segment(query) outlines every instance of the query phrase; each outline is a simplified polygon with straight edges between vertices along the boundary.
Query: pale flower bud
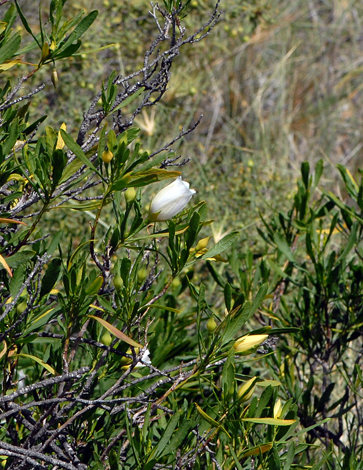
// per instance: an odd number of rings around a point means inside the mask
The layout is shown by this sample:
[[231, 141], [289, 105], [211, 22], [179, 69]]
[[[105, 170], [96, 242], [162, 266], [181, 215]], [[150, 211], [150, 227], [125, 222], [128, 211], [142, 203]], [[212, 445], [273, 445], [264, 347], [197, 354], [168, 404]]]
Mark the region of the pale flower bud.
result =
[[283, 406], [280, 399], [275, 403], [273, 411], [273, 417], [276, 419], [280, 417], [282, 412]]
[[257, 379], [258, 378], [254, 377], [253, 378], [249, 380], [243, 385], [239, 388], [238, 393], [238, 398], [244, 402], [249, 400], [252, 396], [255, 389], [255, 385], [254, 385]]
[[179, 176], [175, 181], [167, 186], [157, 193], [151, 203], [149, 221], [165, 221], [170, 219], [182, 211], [196, 192], [195, 190], [189, 188], [189, 183], [182, 180]]
[[135, 198], [136, 196], [136, 192], [135, 188], [131, 187], [124, 192], [125, 199], [127, 204], [131, 203]]
[[258, 346], [262, 343], [268, 338], [268, 334], [264, 334], [260, 335], [255, 335], [245, 336], [239, 339], [235, 342], [234, 347], [236, 353], [241, 355], [250, 353], [257, 349]]
[[196, 248], [195, 246], [195, 251], [197, 251], [197, 252], [205, 249], [206, 248], [209, 241], [211, 237], [211, 236], [204, 238], [198, 241]]

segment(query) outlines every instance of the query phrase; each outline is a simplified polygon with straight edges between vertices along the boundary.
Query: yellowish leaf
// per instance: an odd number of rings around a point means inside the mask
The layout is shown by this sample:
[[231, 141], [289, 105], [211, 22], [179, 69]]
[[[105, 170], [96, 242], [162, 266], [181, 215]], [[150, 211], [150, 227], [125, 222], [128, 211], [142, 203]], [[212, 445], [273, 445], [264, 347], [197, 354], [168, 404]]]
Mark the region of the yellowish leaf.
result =
[[0, 256], [0, 262], [6, 270], [8, 273], [11, 278], [12, 276], [12, 272], [10, 268], [5, 260], [1, 254]]
[[[61, 135], [60, 131], [59, 130], [57, 140], [56, 149], [63, 149], [65, 143]], [[67, 128], [65, 123], [61, 123], [63, 124], [60, 127], [60, 129], [64, 129], [62, 130], [66, 131], [66, 127]]]
[[254, 455], [259, 455], [268, 452], [273, 446], [272, 442], [271, 443], [265, 444], [258, 446], [254, 447], [248, 450], [241, 455], [241, 458], [243, 458]]
[[37, 357], [32, 355], [21, 353], [16, 355], [19, 357], [25, 357], [30, 359], [40, 364], [41, 365], [48, 371], [54, 375], [58, 375], [54, 368]]
[[0, 359], [6, 354], [7, 350], [7, 345], [5, 340], [3, 341], [4, 347], [5, 348], [1, 351], [0, 355]]
[[229, 437], [231, 437], [229, 434], [222, 425], [209, 416], [199, 405], [195, 403], [198, 413], [209, 423], [213, 426], [220, 429]]
[[136, 347], [143, 348], [143, 346], [130, 338], [111, 324], [99, 317], [93, 316], [94, 315], [89, 315], [87, 316], [94, 319], [97, 321], [103, 326], [111, 333], [118, 338], [132, 346]]
[[9, 223], [18, 224], [27, 225], [24, 222], [11, 219], [7, 218], [1, 218], [0, 216], [0, 223]]
[[242, 421], [253, 422], [251, 423], [259, 424], [263, 424], [281, 426], [288, 426], [293, 424], [297, 421], [295, 420], [287, 420], [271, 418], [243, 418]]
[[16, 60], [6, 61], [4, 63], [0, 64], [0, 70], [5, 71], [22, 62], [20, 59], [14, 59]]

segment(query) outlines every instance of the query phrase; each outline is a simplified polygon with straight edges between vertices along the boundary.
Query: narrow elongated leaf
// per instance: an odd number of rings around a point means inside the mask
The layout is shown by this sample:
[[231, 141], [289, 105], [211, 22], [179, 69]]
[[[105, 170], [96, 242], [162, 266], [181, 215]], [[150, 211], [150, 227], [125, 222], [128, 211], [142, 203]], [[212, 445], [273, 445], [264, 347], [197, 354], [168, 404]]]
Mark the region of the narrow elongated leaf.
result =
[[181, 415], [181, 411], [179, 409], [172, 417], [168, 424], [168, 425], [163, 435], [151, 456], [153, 458], [158, 457], [164, 450], [169, 441], [176, 427], [178, 422]]
[[111, 110], [111, 113], [113, 113], [124, 107], [129, 104], [137, 98], [143, 92], [145, 88], [143, 87], [127, 98], [121, 103]]
[[59, 58], [62, 52], [63, 52], [82, 36], [89, 28], [95, 20], [98, 14], [98, 10], [92, 10], [86, 17], [82, 19], [69, 36], [65, 42], [55, 53], [53, 58]]
[[12, 272], [9, 266], [2, 255], [0, 253], [0, 262], [4, 268], [5, 268], [8, 273], [11, 278], [12, 276]]
[[274, 241], [276, 244], [278, 248], [286, 257], [289, 261], [294, 262], [294, 257], [290, 247], [289, 246], [286, 241], [280, 234], [276, 233], [275, 233], [274, 237]]
[[99, 317], [93, 316], [94, 315], [89, 315], [87, 316], [94, 319], [97, 321], [103, 326], [111, 333], [118, 338], [134, 347], [143, 348], [143, 346], [130, 338], [111, 324]]
[[80, 146], [62, 129], [60, 129], [60, 132], [63, 139], [65, 143], [68, 147], [76, 156], [82, 163], [90, 168], [98, 174], [100, 173], [98, 171], [86, 156]]
[[5, 340], [3, 342], [3, 347], [4, 345], [3, 349], [0, 354], [0, 359], [6, 354], [8, 347], [7, 349], [7, 344]]
[[237, 456], [234, 450], [232, 445], [228, 447], [234, 460], [236, 465], [237, 470], [243, 470], [241, 464], [240, 464]]
[[42, 284], [40, 293], [40, 297], [47, 295], [51, 291], [58, 279], [60, 271], [62, 264], [62, 260], [59, 258], [54, 258], [50, 263], [44, 275], [42, 280]]
[[51, 318], [57, 313], [58, 309], [54, 308], [50, 308], [45, 312], [41, 314], [33, 320], [31, 322], [29, 326], [24, 332], [24, 336], [35, 330], [40, 328], [47, 323], [48, 323]]
[[176, 449], [178, 449], [182, 443], [184, 439], [193, 427], [195, 427], [195, 422], [191, 420], [184, 420], [181, 424], [178, 429], [174, 434], [171, 440], [167, 446], [164, 449], [160, 457], [170, 454], [174, 453]]
[[[167, 306], [158, 304], [152, 304], [151, 308], [155, 308], [157, 309], [164, 310], [179, 314], [180, 312], [181, 314], [181, 310]], [[139, 312], [148, 307], [142, 306], [141, 306], [138, 311]]]
[[242, 418], [242, 421], [253, 422], [251, 423], [260, 424], [274, 425], [281, 426], [288, 426], [293, 424], [297, 421], [295, 420], [287, 420], [271, 418]]
[[54, 375], [58, 375], [54, 368], [48, 364], [43, 361], [39, 358], [35, 356], [23, 353], [20, 353], [15, 356], [28, 358], [38, 363], [51, 373]]
[[27, 225], [24, 222], [12, 219], [6, 218], [4, 218], [0, 217], [0, 223], [7, 223], [18, 224]]
[[182, 174], [177, 171], [171, 171], [160, 169], [156, 169], [154, 168], [149, 170], [141, 172], [134, 172], [128, 173], [118, 180], [113, 184], [112, 189], [118, 191], [130, 186], [135, 187], [140, 187], [156, 182], [172, 178], [176, 178]]
[[195, 403], [197, 410], [201, 417], [204, 419], [214, 427], [221, 429], [229, 438], [231, 437], [229, 434], [222, 425], [209, 416], [206, 412], [203, 411], [201, 407], [197, 404]]
[[345, 258], [351, 250], [356, 243], [358, 228], [358, 224], [354, 223], [347, 243], [344, 249], [340, 255], [336, 263], [337, 264]]
[[273, 446], [273, 444], [271, 443], [266, 443], [268, 444], [264, 444], [257, 446], [256, 446], [242, 453], [241, 457], [239, 458], [245, 458], [249, 456], [255, 455], [259, 455], [268, 452]]
[[234, 338], [238, 332], [242, 327], [252, 316], [260, 306], [263, 301], [264, 300], [268, 290], [268, 284], [263, 284], [257, 294], [254, 300], [252, 305], [246, 303], [243, 309], [238, 308], [236, 313], [237, 314], [233, 315], [233, 310], [227, 318], [227, 325], [224, 332], [222, 340], [222, 344], [226, 344]]
[[20, 265], [25, 263], [32, 258], [33, 258], [36, 253], [34, 251], [30, 250], [22, 250], [7, 258], [7, 263], [9, 267], [15, 269]]
[[232, 245], [234, 241], [238, 238], [239, 234], [238, 230], [226, 235], [226, 236], [218, 242], [217, 242], [215, 246], [213, 247], [203, 255], [200, 259], [203, 259], [212, 258], [217, 255], [218, 255], [224, 251]]
[[19, 48], [21, 40], [20, 34], [16, 34], [6, 41], [0, 49], [0, 63], [2, 64], [7, 60], [14, 56], [16, 52]]

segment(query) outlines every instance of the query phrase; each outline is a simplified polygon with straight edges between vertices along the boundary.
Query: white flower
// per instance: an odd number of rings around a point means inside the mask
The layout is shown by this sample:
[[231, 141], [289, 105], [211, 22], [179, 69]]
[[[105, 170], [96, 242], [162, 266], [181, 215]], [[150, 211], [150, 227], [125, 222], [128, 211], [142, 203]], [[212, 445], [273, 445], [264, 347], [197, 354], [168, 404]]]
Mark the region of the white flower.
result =
[[189, 183], [182, 180], [179, 176], [175, 181], [164, 188], [159, 192], [157, 194], [152, 201], [150, 209], [150, 221], [165, 221], [170, 219], [183, 210], [191, 198], [196, 192], [195, 190], [189, 188]]
[[146, 349], [141, 358], [141, 361], [143, 362], [137, 362], [137, 365], [136, 363], [135, 368], [145, 367], [146, 366], [151, 365], [151, 361], [149, 357], [150, 353], [148, 349]]

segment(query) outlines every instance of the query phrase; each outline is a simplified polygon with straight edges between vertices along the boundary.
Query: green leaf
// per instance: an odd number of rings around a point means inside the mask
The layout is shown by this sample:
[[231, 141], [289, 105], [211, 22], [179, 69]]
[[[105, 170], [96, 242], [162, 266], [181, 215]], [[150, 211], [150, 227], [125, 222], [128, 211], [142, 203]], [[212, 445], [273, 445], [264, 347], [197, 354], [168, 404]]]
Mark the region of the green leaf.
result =
[[22, 22], [24, 27], [28, 33], [32, 36], [35, 41], [40, 49], [42, 49], [42, 45], [40, 44], [38, 40], [38, 36], [36, 37], [33, 33], [22, 11], [19, 5], [17, 0], [15, 0], [15, 4], [20, 18]]
[[259, 455], [268, 452], [273, 446], [273, 444], [271, 443], [266, 443], [268, 444], [263, 444], [253, 447], [242, 453], [241, 457], [239, 458], [245, 458], [254, 455]]
[[268, 289], [268, 284], [262, 285], [257, 294], [252, 305], [246, 303], [243, 309], [238, 308], [237, 312], [234, 315], [232, 311], [226, 320], [227, 324], [225, 331], [222, 337], [222, 345], [226, 344], [234, 338], [242, 327], [252, 316], [259, 307], [263, 301], [267, 293]]
[[180, 417], [182, 413], [179, 409], [172, 417], [169, 422], [167, 427], [162, 437], [155, 448], [150, 457], [152, 458], [156, 458], [161, 455], [169, 441], [176, 427]]
[[322, 190], [323, 194], [327, 196], [329, 198], [341, 209], [346, 212], [357, 220], [362, 224], [363, 224], [363, 219], [360, 217], [352, 210], [347, 206], [337, 197], [331, 192], [326, 192], [323, 188]]
[[317, 163], [315, 167], [315, 171], [313, 187], [312, 189], [315, 189], [319, 182], [323, 172], [324, 167], [323, 165], [323, 161], [321, 158]]
[[22, 263], [14, 272], [10, 284], [10, 294], [13, 299], [18, 293], [24, 281], [25, 275], [26, 266]]
[[90, 168], [94, 171], [100, 176], [102, 177], [94, 166], [89, 160], [84, 153], [79, 145], [62, 129], [60, 129], [60, 132], [63, 139], [65, 143], [68, 147], [76, 156], [82, 163]]
[[40, 328], [49, 322], [49, 321], [57, 312], [61, 310], [61, 308], [51, 308], [56, 304], [54, 303], [45, 307], [45, 312], [43, 312], [35, 318], [31, 320], [29, 325], [25, 331], [24, 332], [24, 336], [35, 330]]
[[344, 249], [337, 260], [336, 263], [337, 264], [345, 258], [346, 258], [349, 253], [355, 244], [356, 244], [357, 240], [358, 227], [359, 227], [358, 223], [354, 223], [352, 226], [351, 232], [347, 243]]
[[9, 39], [5, 40], [4, 40], [0, 48], [0, 64], [2, 64], [7, 60], [8, 60], [14, 56], [18, 49], [20, 45], [21, 41], [21, 37], [19, 33], [18, 33], [14, 35]]
[[129, 104], [133, 101], [141, 94], [142, 94], [145, 89], [146, 88], [142, 87], [130, 96], [128, 97], [121, 103], [111, 110], [111, 114], [115, 112]]
[[243, 470], [241, 464], [240, 464], [237, 456], [234, 450], [232, 445], [230, 445], [229, 448], [230, 451], [235, 463], [237, 470]]
[[61, 53], [63, 52], [82, 36], [89, 28], [95, 20], [98, 14], [98, 10], [93, 10], [83, 19], [80, 22], [75, 28], [64, 43], [56, 50], [53, 59], [60, 58]]
[[292, 252], [291, 249], [284, 238], [279, 234], [275, 232], [274, 237], [274, 241], [278, 248], [286, 257], [290, 262], [295, 262], [295, 260]]
[[284, 469], [282, 470], [290, 470], [291, 468], [291, 464], [293, 463], [295, 455], [295, 443], [292, 441], [289, 447], [289, 449], [286, 455], [284, 466]]
[[87, 286], [85, 291], [86, 295], [92, 295], [97, 294], [102, 286], [103, 282], [103, 278], [102, 276], [98, 276], [89, 286]]
[[[181, 310], [168, 306], [156, 304], [152, 304], [151, 307], [152, 308], [168, 311], [179, 314], [180, 312], [181, 314]], [[150, 307], [141, 306], [138, 311], [141, 312], [143, 309], [148, 308]]]
[[62, 174], [62, 179], [61, 177], [60, 183], [67, 181], [70, 177], [74, 175], [83, 165], [82, 161], [75, 159], [68, 165], [67, 165]]
[[47, 251], [48, 255], [52, 255], [55, 250], [58, 246], [60, 242], [63, 232], [62, 230], [58, 230], [60, 231], [56, 232], [48, 247], [46, 251]]
[[59, 258], [55, 258], [51, 260], [42, 280], [42, 284], [40, 292], [40, 297], [47, 295], [52, 289], [57, 281], [59, 276], [62, 264], [62, 260]]
[[205, 259], [212, 258], [217, 255], [218, 255], [224, 251], [231, 246], [238, 237], [239, 235], [239, 231], [235, 231], [227, 235], [222, 239], [213, 247], [200, 258], [198, 259]]
[[6, 258], [7, 263], [11, 268], [15, 269], [22, 264], [25, 264], [37, 254], [34, 251], [30, 250], [24, 250], [18, 252], [11, 256]]
[[172, 178], [176, 178], [182, 174], [177, 171], [171, 171], [160, 169], [151, 169], [143, 172], [128, 173], [118, 180], [113, 184], [111, 190], [116, 191], [121, 190], [127, 187], [141, 187], [153, 183], [167, 179]]
[[270, 268], [280, 276], [281, 278], [285, 279], [290, 279], [291, 277], [284, 272], [282, 268], [281, 268], [269, 258], [266, 258], [266, 261]]
[[309, 185], [309, 177], [310, 167], [309, 162], [306, 161], [301, 164], [301, 171], [303, 183], [305, 187], [306, 191], [308, 189]]
[[183, 441], [187, 435], [191, 430], [191, 429], [195, 427], [195, 421], [191, 420], [183, 420], [181, 424], [169, 443], [164, 449], [160, 456], [160, 458], [167, 455], [175, 453], [176, 449], [179, 449]]
[[195, 403], [197, 410], [201, 417], [214, 427], [222, 430], [229, 438], [231, 437], [227, 431], [225, 430], [223, 426], [212, 418], [205, 412], [202, 409], [199, 405]]

